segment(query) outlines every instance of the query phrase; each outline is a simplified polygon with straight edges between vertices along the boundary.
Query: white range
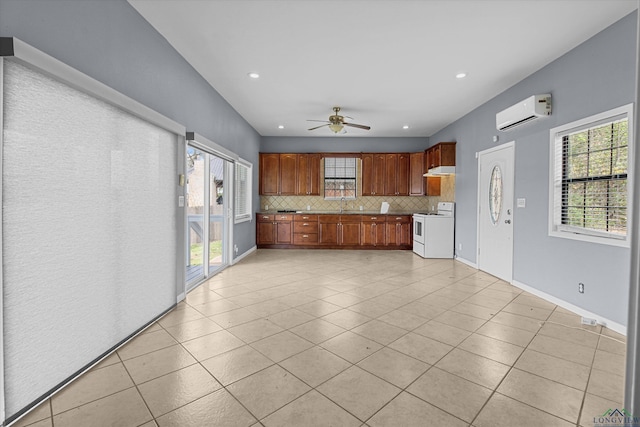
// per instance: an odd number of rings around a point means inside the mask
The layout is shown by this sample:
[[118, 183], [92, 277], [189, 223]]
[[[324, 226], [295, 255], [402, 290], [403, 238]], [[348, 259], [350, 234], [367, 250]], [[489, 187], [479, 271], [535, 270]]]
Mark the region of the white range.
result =
[[452, 202], [439, 202], [437, 212], [431, 213], [417, 213], [413, 215], [413, 252], [424, 258], [453, 258], [454, 254], [454, 238], [455, 204]]

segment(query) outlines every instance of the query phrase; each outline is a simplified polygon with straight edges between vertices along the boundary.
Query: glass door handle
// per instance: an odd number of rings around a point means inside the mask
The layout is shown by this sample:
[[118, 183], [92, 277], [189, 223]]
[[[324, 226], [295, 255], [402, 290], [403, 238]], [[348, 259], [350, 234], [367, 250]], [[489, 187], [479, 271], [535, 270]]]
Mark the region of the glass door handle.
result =
[[511, 224], [511, 220], [507, 219], [506, 221], [505, 219], [505, 224]]

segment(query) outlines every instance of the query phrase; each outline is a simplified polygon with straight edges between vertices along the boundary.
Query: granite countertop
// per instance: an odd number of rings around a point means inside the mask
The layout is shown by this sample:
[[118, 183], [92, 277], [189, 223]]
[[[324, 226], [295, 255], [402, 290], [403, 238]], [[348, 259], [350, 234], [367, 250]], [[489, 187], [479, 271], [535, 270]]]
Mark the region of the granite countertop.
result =
[[[303, 211], [289, 212], [265, 211], [256, 212], [259, 214], [263, 215], [276, 214], [316, 214], [353, 215], [384, 215], [377, 211], [369, 211], [351, 210], [340, 212], [336, 210], [330, 211], [308, 210], [301, 210]], [[416, 212], [402, 211], [390, 211], [385, 214], [388, 215], [411, 215]]]

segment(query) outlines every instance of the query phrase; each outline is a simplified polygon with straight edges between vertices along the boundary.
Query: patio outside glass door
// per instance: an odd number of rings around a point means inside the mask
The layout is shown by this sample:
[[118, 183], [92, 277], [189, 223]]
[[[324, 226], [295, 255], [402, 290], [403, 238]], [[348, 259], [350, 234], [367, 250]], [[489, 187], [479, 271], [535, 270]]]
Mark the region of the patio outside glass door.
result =
[[224, 177], [229, 163], [221, 158], [188, 145], [187, 150], [187, 248], [186, 272], [187, 291], [223, 267], [227, 264], [225, 245], [228, 231], [225, 218], [227, 199], [224, 193]]

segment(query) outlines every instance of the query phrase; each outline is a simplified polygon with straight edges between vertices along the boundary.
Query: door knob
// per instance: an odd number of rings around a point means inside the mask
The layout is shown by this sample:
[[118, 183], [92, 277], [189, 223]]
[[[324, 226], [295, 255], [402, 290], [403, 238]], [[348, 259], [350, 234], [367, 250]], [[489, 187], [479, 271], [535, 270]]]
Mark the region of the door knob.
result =
[[506, 224], [511, 224], [511, 220], [508, 219], [506, 220], [505, 221]]

